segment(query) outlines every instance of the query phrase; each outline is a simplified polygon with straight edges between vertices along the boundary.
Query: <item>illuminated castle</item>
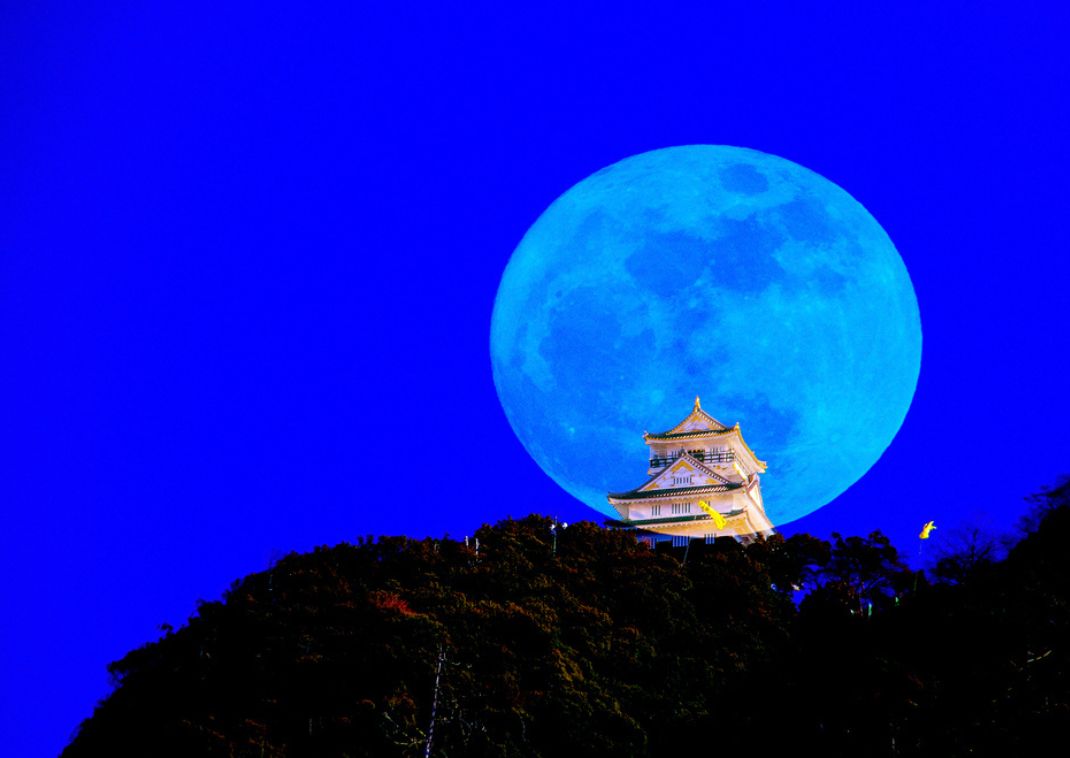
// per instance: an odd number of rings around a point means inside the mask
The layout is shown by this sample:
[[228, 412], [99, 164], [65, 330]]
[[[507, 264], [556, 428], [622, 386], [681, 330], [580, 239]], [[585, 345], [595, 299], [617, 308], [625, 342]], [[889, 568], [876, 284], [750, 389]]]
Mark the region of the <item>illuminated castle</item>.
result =
[[697, 396], [691, 413], [670, 430], [659, 434], [644, 433], [644, 442], [650, 447], [649, 480], [638, 488], [625, 492], [608, 494], [608, 501], [620, 515], [617, 525], [683, 538], [704, 537], [709, 541], [716, 537], [727, 536], [746, 542], [758, 535], [768, 536], [774, 533], [773, 526], [765, 514], [758, 475], [766, 471], [766, 463], [758, 459], [743, 439], [739, 425], [727, 427], [705, 412]]

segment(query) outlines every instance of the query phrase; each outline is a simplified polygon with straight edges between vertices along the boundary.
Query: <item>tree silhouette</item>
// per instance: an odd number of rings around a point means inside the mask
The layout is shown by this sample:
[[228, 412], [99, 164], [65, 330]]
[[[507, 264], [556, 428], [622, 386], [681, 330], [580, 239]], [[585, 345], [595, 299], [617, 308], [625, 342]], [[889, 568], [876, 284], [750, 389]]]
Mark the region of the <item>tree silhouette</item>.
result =
[[909, 571], [885, 535], [771, 538], [744, 545], [723, 539], [682, 548], [643, 546], [629, 533], [580, 522], [551, 533], [552, 520], [536, 515], [480, 528], [476, 542], [380, 537], [286, 556], [269, 569], [235, 582], [219, 602], [202, 602], [188, 624], [110, 664], [115, 689], [80, 727], [64, 756], [477, 756], [649, 756], [740, 751], [752, 755], [800, 754], [905, 756], [1026, 755], [1064, 734], [1070, 720], [1067, 640], [1070, 636], [1070, 486], [1064, 481], [1036, 496], [1019, 542], [1002, 557], [977, 542], [941, 556], [931, 578]]

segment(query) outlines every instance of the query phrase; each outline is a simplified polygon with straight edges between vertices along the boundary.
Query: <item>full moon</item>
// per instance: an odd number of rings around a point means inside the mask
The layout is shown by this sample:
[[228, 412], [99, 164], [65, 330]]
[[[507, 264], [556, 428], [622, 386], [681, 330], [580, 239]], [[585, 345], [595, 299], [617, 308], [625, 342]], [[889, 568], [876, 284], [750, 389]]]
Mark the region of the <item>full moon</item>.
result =
[[542, 469], [569, 493], [605, 515], [616, 516], [605, 494], [629, 490], [645, 483], [648, 453], [642, 433], [666, 431], [687, 415], [697, 394], [704, 410], [729, 427], [738, 421], [749, 445], [769, 466], [761, 481], [766, 511], [775, 526], [793, 521], [832, 501], [866, 473], [893, 440], [911, 404], [920, 369], [921, 328], [917, 301], [905, 264], [885, 231], [863, 206], [837, 185], [792, 161], [746, 148], [692, 145], [657, 150], [626, 158], [587, 177], [560, 196], [531, 226], [508, 261], [495, 301], [489, 338], [494, 381], [504, 411], [519, 440]]

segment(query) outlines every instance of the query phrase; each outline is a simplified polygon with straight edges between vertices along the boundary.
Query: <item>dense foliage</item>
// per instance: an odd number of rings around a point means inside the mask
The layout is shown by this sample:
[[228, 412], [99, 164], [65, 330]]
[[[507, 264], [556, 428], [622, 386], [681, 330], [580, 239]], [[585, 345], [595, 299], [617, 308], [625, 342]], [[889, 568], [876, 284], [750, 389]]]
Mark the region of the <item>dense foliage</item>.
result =
[[583, 522], [559, 531], [555, 546], [548, 519], [532, 516], [481, 528], [478, 550], [459, 541], [384, 537], [288, 556], [272, 568], [235, 583], [221, 602], [203, 603], [187, 626], [133, 652], [109, 667], [118, 686], [77, 732], [64, 756], [425, 756], [456, 756], [647, 756], [707, 754], [938, 755], [1026, 755], [1070, 727], [1070, 592], [1070, 483], [1041, 495], [1023, 538], [1001, 559], [984, 549], [943, 556], [929, 576], [911, 572], [881, 533], [822, 541], [808, 536], [776, 537], [744, 547], [728, 539], [677, 549], [648, 549], [630, 535]]

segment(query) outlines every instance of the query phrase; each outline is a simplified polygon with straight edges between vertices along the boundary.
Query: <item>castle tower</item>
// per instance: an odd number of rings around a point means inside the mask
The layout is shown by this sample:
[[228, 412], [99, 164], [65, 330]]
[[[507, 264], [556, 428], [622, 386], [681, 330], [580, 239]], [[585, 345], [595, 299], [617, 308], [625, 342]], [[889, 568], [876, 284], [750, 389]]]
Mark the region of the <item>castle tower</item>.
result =
[[657, 434], [644, 433], [644, 441], [650, 449], [648, 481], [637, 488], [626, 492], [608, 494], [608, 501], [620, 515], [619, 525], [680, 537], [705, 537], [709, 540], [726, 535], [745, 542], [757, 535], [769, 536], [774, 533], [773, 525], [765, 514], [758, 475], [766, 471], [767, 464], [756, 456], [743, 439], [739, 424], [729, 428], [704, 411], [697, 396], [691, 413], [670, 430]]

